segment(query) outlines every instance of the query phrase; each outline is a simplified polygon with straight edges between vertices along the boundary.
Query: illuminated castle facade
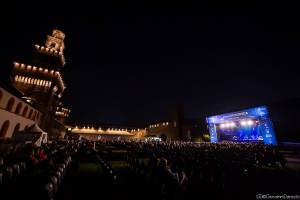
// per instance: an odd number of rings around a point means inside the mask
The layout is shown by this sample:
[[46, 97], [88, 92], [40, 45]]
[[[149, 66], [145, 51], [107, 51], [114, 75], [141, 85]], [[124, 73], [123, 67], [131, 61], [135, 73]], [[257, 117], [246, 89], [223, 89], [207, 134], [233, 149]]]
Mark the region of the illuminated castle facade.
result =
[[[29, 118], [28, 116], [25, 110], [29, 106], [33, 107], [36, 111], [31, 114], [30, 119], [34, 119], [38, 116], [38, 121], [35, 121], [41, 128], [49, 133], [49, 136], [57, 136], [63, 134], [65, 131], [64, 121], [69, 116], [70, 110], [64, 107], [61, 99], [64, 91], [66, 88], [61, 70], [62, 70], [65, 64], [64, 51], [65, 46], [64, 44], [65, 34], [58, 30], [53, 30], [52, 35], [48, 35], [44, 46], [36, 45], [34, 47], [34, 55], [31, 63], [29, 64], [18, 60], [14, 62], [11, 77], [11, 83], [14, 89], [16, 89], [18, 94], [10, 94], [16, 96], [16, 98], [20, 99], [24, 105], [20, 108], [8, 109], [7, 111], [19, 114], [23, 117]], [[5, 133], [3, 132], [2, 137], [8, 137], [12, 135], [12, 133]], [[2, 88], [4, 94], [5, 94], [10, 92]], [[5, 108], [9, 108], [9, 105], [5, 106], [7, 102], [3, 102]], [[5, 119], [4, 113], [1, 118]]]
[[199, 141], [203, 139], [202, 137], [205, 124], [202, 125], [200, 121], [188, 119], [184, 118], [183, 105], [179, 105], [171, 107], [170, 118], [171, 119], [163, 121], [155, 121], [145, 126], [135, 127], [116, 125], [104, 125], [106, 124], [96, 125], [87, 124], [81, 125], [77, 124], [68, 127], [68, 133], [79, 135], [87, 139], [92, 140], [97, 140], [100, 138], [119, 138], [119, 137], [136, 139], [147, 138], [160, 138], [169, 141], [173, 140], [190, 141]]
[[32, 61], [28, 63], [21, 60], [16, 60], [13, 64], [13, 68], [11, 74], [11, 88], [0, 87], [0, 138], [7, 138], [12, 137], [15, 132], [21, 131], [34, 124], [38, 124], [42, 129], [48, 133], [50, 138], [63, 137], [66, 132], [75, 134], [90, 139], [98, 139], [101, 137], [117, 137], [122, 136], [132, 138], [141, 138], [148, 136], [162, 137], [172, 140], [184, 140], [189, 141], [194, 133], [200, 132], [196, 122], [190, 123], [183, 119], [183, 110], [179, 107], [172, 112], [171, 118], [167, 121], [160, 122], [156, 121], [146, 126], [139, 127], [114, 125], [80, 125], [66, 126], [65, 121], [71, 111], [63, 106], [62, 99], [63, 94], [66, 87], [63, 79], [62, 70], [65, 65], [64, 51], [65, 47], [64, 41], [65, 37], [64, 33], [58, 30], [53, 30], [52, 34], [48, 35], [44, 45], [34, 45], [34, 52]]

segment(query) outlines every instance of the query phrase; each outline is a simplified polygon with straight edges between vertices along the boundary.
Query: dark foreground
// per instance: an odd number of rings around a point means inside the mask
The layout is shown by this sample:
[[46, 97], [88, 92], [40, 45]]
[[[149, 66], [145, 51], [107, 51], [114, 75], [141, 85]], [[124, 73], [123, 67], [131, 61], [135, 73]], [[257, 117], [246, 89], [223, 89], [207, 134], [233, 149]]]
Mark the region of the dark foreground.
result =
[[[154, 199], [257, 199], [260, 194], [271, 195], [299, 195], [300, 182], [299, 157], [295, 154], [286, 151], [287, 163], [277, 157], [272, 157], [267, 153], [268, 149], [260, 150], [266, 152], [259, 155], [253, 146], [213, 146], [209, 144], [198, 146], [187, 144], [168, 144], [109, 141], [93, 143], [94, 142], [64, 141], [55, 143], [46, 148], [48, 158], [33, 166], [24, 156], [14, 157], [5, 157], [1, 168], [2, 180], [0, 192], [0, 199], [56, 199], [60, 200], [65, 199]], [[8, 165], [12, 168], [11, 173]]]

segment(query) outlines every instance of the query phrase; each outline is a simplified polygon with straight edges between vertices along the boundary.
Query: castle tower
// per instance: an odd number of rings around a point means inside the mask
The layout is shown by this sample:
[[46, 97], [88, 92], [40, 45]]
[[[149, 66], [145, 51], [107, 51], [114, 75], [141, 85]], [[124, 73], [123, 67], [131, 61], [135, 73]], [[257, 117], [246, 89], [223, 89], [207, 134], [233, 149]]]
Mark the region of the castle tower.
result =
[[47, 129], [46, 126], [52, 124], [48, 121], [56, 117], [61, 118], [61, 116], [56, 116], [56, 113], [61, 114], [60, 112], [57, 112], [58, 107], [62, 108], [61, 98], [66, 87], [63, 78], [61, 71], [65, 64], [64, 52], [65, 46], [64, 44], [65, 34], [58, 30], [53, 30], [52, 35], [48, 35], [44, 46], [34, 45], [34, 53], [32, 63], [28, 64], [21, 62], [14, 62], [11, 78], [12, 83], [15, 88], [20, 91], [26, 100], [45, 113], [41, 126], [42, 128]]
[[64, 47], [64, 42], [65, 34], [62, 32], [58, 30], [53, 30], [52, 35], [53, 36], [49, 36], [48, 34], [47, 39], [45, 45], [47, 47], [50, 49], [52, 49], [56, 51], [61, 52], [63, 53]]
[[174, 124], [175, 130], [174, 132], [175, 136], [173, 137], [177, 137], [179, 139], [184, 140], [183, 129], [182, 131], [183, 127], [184, 109], [184, 108], [183, 104], [179, 103], [175, 104], [176, 105], [171, 106], [171, 110], [170, 111], [172, 123]]

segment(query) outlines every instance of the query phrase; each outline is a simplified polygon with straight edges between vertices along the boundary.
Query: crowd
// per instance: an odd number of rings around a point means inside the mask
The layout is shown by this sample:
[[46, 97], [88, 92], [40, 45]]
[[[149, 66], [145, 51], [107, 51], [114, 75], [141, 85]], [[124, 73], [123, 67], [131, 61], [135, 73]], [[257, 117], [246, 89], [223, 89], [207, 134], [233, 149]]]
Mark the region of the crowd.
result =
[[[209, 197], [216, 197], [226, 195], [233, 195], [234, 191], [238, 190], [239, 192], [243, 191], [247, 193], [256, 191], [259, 184], [256, 183], [257, 170], [263, 167], [276, 168], [285, 168], [285, 160], [283, 156], [279, 154], [277, 147], [273, 146], [255, 143], [222, 143], [218, 144], [208, 143], [172, 142], [136, 141], [117, 141], [109, 141], [104, 143], [126, 149], [132, 153], [124, 158], [130, 165], [132, 169], [138, 176], [142, 176], [148, 187], [153, 188], [157, 195], [155, 198], [166, 199], [179, 199], [191, 197], [198, 194], [200, 190], [202, 195]], [[250, 184], [257, 184], [252, 186]]]
[[[26, 171], [27, 175], [23, 177], [21, 182], [29, 186], [24, 188], [30, 192], [33, 187], [36, 194], [36, 198], [40, 200], [41, 193], [35, 191], [39, 187], [41, 192], [47, 189], [47, 191], [57, 189], [58, 183], [65, 171], [64, 170], [72, 157], [73, 163], [77, 169], [76, 162], [78, 156], [84, 157], [86, 155], [85, 151], [95, 151], [102, 155], [106, 155], [108, 160], [111, 155], [106, 152], [102, 154], [99, 146], [112, 146], [126, 150], [122, 158], [127, 163], [132, 175], [132, 181], [134, 181], [143, 188], [151, 188], [151, 193], [144, 199], [190, 199], [200, 194], [205, 199], [217, 198], [226, 196], [230, 198], [239, 194], [251, 194], [259, 191], [262, 187], [266, 187], [264, 180], [267, 176], [260, 170], [268, 169], [285, 168], [286, 162], [276, 146], [267, 145], [256, 143], [204, 143], [181, 142], [177, 141], [169, 142], [122, 140], [102, 140], [97, 143], [75, 139], [65, 139], [67, 140], [56, 141], [37, 147], [30, 145], [26, 145], [12, 148], [10, 152], [0, 155], [0, 191], [11, 192], [16, 190], [15, 186], [8, 190], [10, 183], [11, 173], [15, 173], [15, 164], [17, 163], [26, 165]], [[107, 169], [107, 173], [111, 173], [112, 180], [115, 180], [115, 175], [112, 168], [105, 160], [99, 158], [99, 161], [103, 168]], [[271, 181], [267, 187], [271, 188], [276, 184]], [[11, 165], [12, 172], [8, 170]]]
[[34, 199], [52, 199], [59, 186], [63, 179], [66, 172], [70, 165], [71, 156], [75, 155], [81, 144], [79, 140], [58, 140], [38, 147], [31, 144], [11, 144], [12, 146], [9, 151], [4, 152], [0, 152], [0, 191], [1, 197], [13, 199], [20, 197]]

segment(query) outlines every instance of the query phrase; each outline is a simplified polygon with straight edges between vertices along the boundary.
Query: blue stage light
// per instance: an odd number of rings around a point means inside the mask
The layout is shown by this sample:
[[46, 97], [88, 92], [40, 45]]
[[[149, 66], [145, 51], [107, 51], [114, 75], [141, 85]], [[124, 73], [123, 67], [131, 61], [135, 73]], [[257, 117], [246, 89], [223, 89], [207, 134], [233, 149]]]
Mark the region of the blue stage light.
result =
[[217, 142], [225, 140], [228, 141], [254, 142], [262, 141], [267, 144], [277, 145], [275, 134], [271, 120], [269, 117], [267, 107], [263, 106], [259, 107], [243, 110], [238, 112], [229, 113], [210, 117], [207, 117], [207, 121], [210, 133], [211, 142]]

